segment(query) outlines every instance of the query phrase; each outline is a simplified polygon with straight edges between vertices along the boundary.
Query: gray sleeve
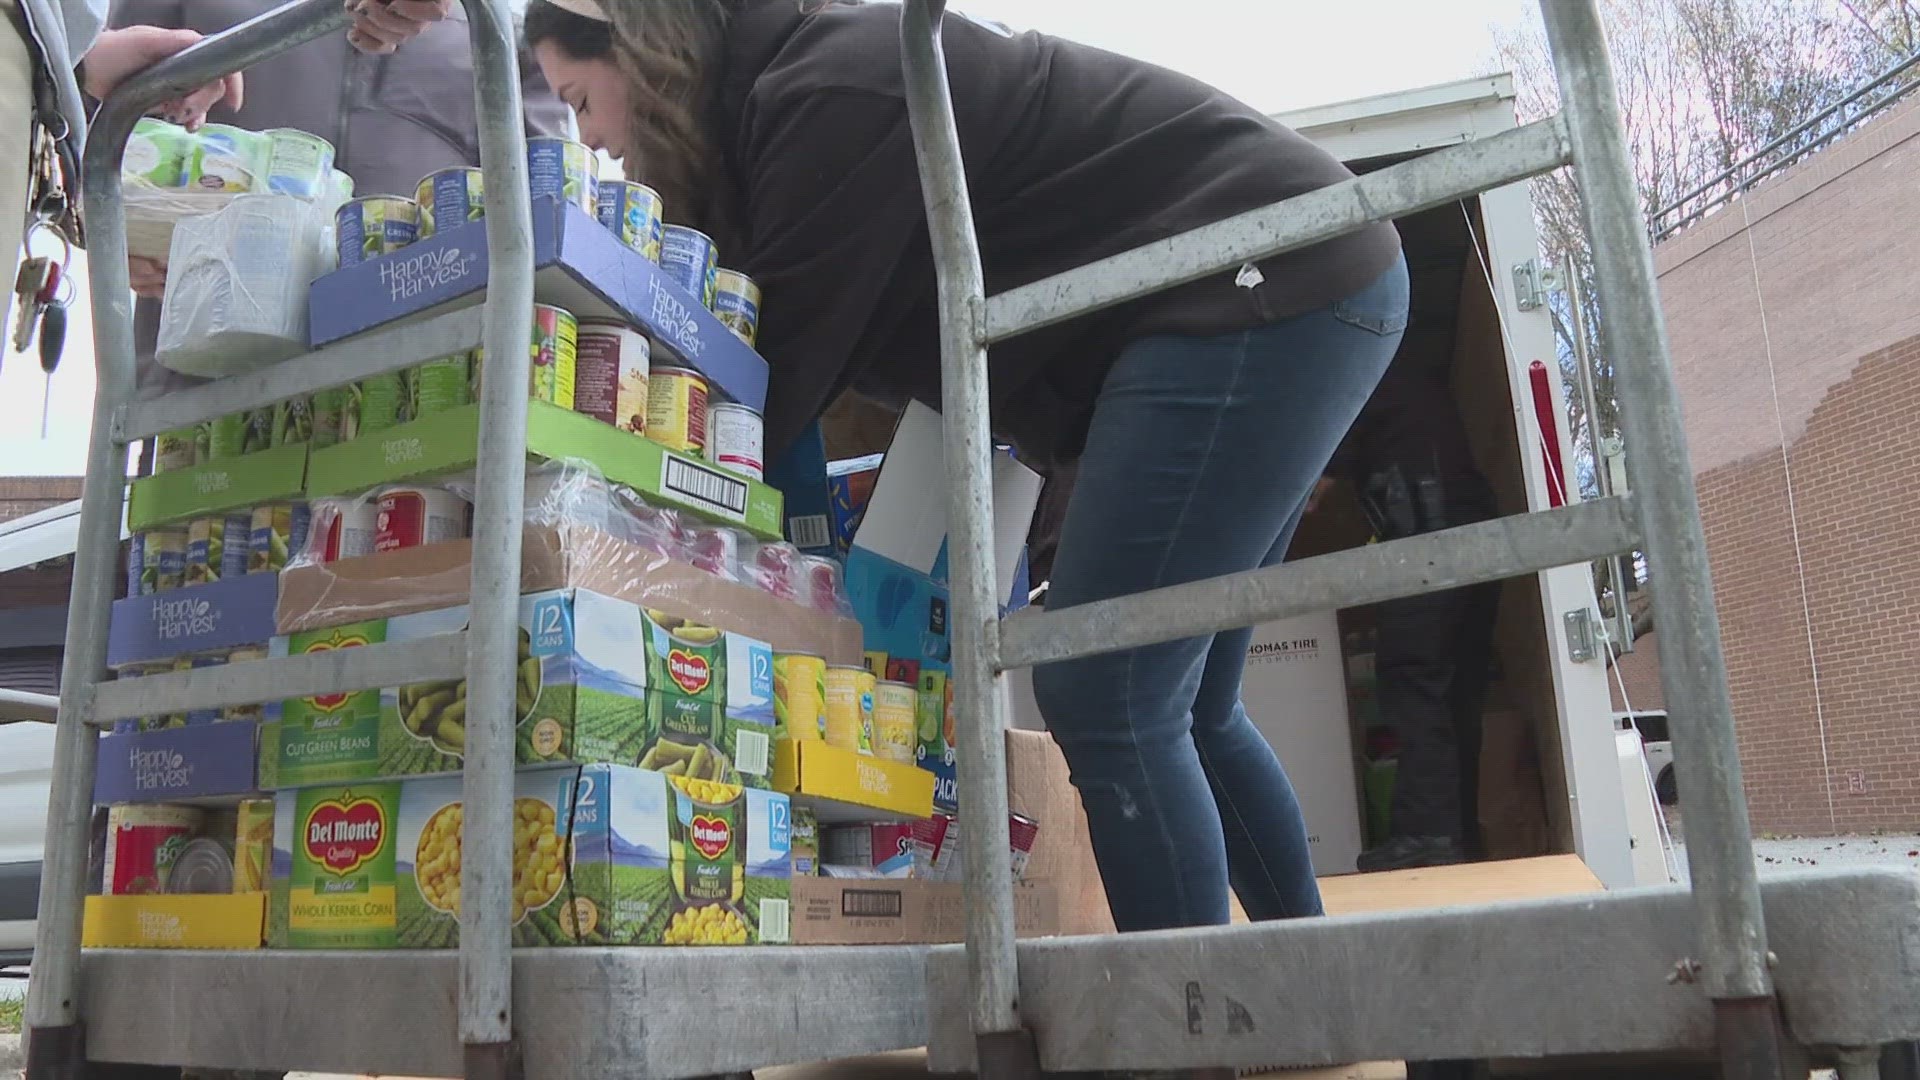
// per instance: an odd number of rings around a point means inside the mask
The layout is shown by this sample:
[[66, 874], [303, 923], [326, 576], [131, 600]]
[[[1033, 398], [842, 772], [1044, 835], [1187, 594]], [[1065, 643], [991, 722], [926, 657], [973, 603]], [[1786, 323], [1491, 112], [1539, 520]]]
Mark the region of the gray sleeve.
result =
[[70, 56], [70, 66], [77, 68], [81, 59], [91, 46], [107, 22], [109, 0], [59, 0]]

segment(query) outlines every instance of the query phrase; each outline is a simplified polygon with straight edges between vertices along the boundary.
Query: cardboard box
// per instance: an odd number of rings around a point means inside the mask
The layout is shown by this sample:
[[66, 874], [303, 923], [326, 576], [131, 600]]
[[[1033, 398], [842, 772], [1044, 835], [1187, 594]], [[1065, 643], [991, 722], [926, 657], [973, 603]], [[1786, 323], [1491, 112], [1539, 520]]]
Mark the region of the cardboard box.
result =
[[268, 894], [254, 892], [225, 895], [87, 895], [83, 908], [82, 946], [86, 948], [130, 948], [248, 950], [262, 948]]
[[[793, 942], [802, 945], [952, 944], [965, 940], [965, 906], [963, 885], [912, 880], [848, 880], [797, 876], [791, 881]], [[1036, 881], [1019, 884], [1014, 890], [1016, 930], [1021, 937], [1057, 936], [1067, 924], [1058, 893], [1051, 883]]]
[[[569, 202], [549, 197], [533, 200], [535, 294], [539, 302], [558, 306], [581, 318], [621, 319], [642, 328], [654, 342], [656, 365], [678, 361], [701, 371], [732, 399], [764, 412], [768, 371], [766, 362], [689, 294], [590, 215]], [[450, 228], [400, 250], [317, 278], [310, 289], [310, 342], [315, 348], [399, 319], [475, 305], [483, 300], [489, 264], [485, 222], [480, 220]]]
[[115, 669], [188, 655], [216, 652], [256, 645], [274, 636], [279, 581], [274, 573], [255, 573], [143, 596], [131, 596], [115, 601], [111, 608], [107, 648], [107, 665]]
[[[820, 654], [834, 664], [859, 664], [861, 656], [861, 627], [851, 619], [826, 614], [772, 596], [749, 585], [726, 580], [684, 563], [661, 560], [655, 553], [586, 524], [530, 525], [523, 531], [522, 589], [529, 592], [569, 588], [583, 589], [709, 625], [749, 628], [776, 651]], [[462, 540], [382, 553], [328, 564], [289, 567], [281, 576], [276, 632], [288, 634], [374, 618], [386, 618], [463, 605], [469, 600], [472, 542]]]
[[1100, 871], [1094, 858], [1087, 819], [1063, 755], [1053, 739], [1043, 732], [1008, 731], [1005, 736], [1010, 810], [1038, 823], [1039, 829], [1027, 862], [1026, 879], [1050, 884], [1058, 899], [1058, 931], [1062, 934], [1101, 934], [1115, 931]]
[[1317, 876], [1353, 873], [1362, 847], [1360, 803], [1349, 720], [1347, 679], [1336, 612], [1330, 611], [1258, 626], [1253, 633], [1242, 682], [1242, 699], [1253, 722], [1274, 749], [1291, 782], [1307, 823], [1310, 859]]
[[782, 493], [786, 520], [786, 538], [806, 554], [825, 556], [844, 555], [833, 544], [830, 501], [827, 479], [828, 458], [819, 421], [808, 425], [785, 452], [767, 462], [766, 481]]
[[262, 789], [256, 769], [263, 725], [249, 722], [227, 722], [168, 729], [103, 735], [100, 740], [93, 800], [103, 804], [154, 802], [244, 794]]
[[[785, 796], [605, 765], [522, 770], [516, 777], [513, 942], [520, 946], [632, 944], [746, 944], [789, 940], [790, 806]], [[272, 945], [292, 948], [444, 948], [458, 944], [459, 854], [464, 814], [459, 776], [282, 792], [277, 797], [268, 926]]]
[[934, 776], [912, 764], [890, 761], [829, 745], [821, 741], [781, 739], [776, 746], [774, 788], [778, 791], [853, 807], [876, 809], [909, 817], [925, 817], [933, 810]]
[[[528, 404], [527, 447], [529, 454], [550, 459], [581, 458], [594, 464], [609, 482], [630, 486], [653, 501], [743, 529], [764, 539], [780, 539], [783, 521], [780, 493], [765, 484], [668, 450], [648, 439], [553, 404], [535, 400]], [[474, 404], [414, 420], [314, 452], [307, 476], [307, 491], [315, 497], [350, 494], [381, 485], [471, 469], [476, 459], [480, 405]]]
[[231, 510], [299, 498], [304, 491], [309, 453], [307, 443], [297, 443], [179, 470], [164, 472], [134, 480], [130, 486], [127, 515], [128, 528], [136, 532], [196, 517], [211, 516]]
[[[735, 748], [732, 759], [764, 767], [772, 727], [771, 649], [761, 641], [717, 631], [697, 642], [678, 637], [633, 604], [584, 590], [560, 590], [521, 597], [521, 707], [515, 753], [521, 763], [638, 763], [653, 745], [658, 731], [649, 719], [648, 690], [664, 688], [704, 699], [728, 718], [722, 734]], [[292, 699], [282, 702], [277, 775], [279, 785], [327, 784], [459, 770], [464, 746], [464, 684], [464, 680]], [[276, 657], [424, 638], [465, 629], [469, 614], [464, 606], [275, 637], [269, 651]]]

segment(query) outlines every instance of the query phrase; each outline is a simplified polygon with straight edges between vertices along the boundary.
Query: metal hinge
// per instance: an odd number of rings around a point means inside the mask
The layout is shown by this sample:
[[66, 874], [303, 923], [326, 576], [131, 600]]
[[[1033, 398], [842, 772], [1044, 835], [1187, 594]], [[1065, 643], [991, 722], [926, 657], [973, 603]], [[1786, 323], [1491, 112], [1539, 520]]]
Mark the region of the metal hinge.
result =
[[1542, 306], [1546, 301], [1547, 283], [1543, 282], [1536, 260], [1530, 259], [1514, 265], [1512, 272], [1517, 305], [1521, 311], [1532, 311]]
[[1573, 662], [1587, 662], [1595, 659], [1598, 654], [1599, 641], [1593, 611], [1587, 607], [1566, 612], [1563, 617], [1569, 657]]

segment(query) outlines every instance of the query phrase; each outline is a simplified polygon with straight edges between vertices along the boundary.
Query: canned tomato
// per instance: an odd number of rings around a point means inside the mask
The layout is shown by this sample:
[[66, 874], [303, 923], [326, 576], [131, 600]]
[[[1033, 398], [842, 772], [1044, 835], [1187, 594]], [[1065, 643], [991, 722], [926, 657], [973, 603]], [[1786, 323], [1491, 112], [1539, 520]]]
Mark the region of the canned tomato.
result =
[[161, 434], [156, 437], [154, 471], [159, 473], [191, 468], [204, 462], [201, 446], [206, 436], [204, 427], [197, 425]]
[[344, 386], [315, 391], [311, 401], [311, 449], [320, 449], [336, 445], [350, 436], [347, 432], [346, 412], [352, 389]]
[[798, 563], [805, 584], [802, 596], [808, 607], [820, 612], [830, 614], [844, 614], [847, 604], [841, 567], [835, 560], [823, 556], [802, 555]]
[[[570, 409], [574, 408], [577, 361], [578, 323], [574, 316], [566, 310], [548, 305], [535, 305], [530, 356], [529, 393], [532, 399], [546, 402]], [[474, 401], [479, 399], [485, 357], [484, 348], [472, 352], [470, 392]]]
[[773, 689], [776, 724], [784, 736], [800, 740], [819, 740], [824, 738], [824, 680], [827, 666], [823, 657], [809, 653], [777, 653], [774, 657]]
[[278, 572], [286, 567], [292, 556], [302, 551], [306, 545], [310, 522], [310, 508], [305, 502], [265, 504], [252, 509], [248, 547], [249, 573]]
[[374, 551], [383, 552], [466, 538], [469, 534], [469, 502], [463, 498], [444, 489], [420, 486], [398, 486], [382, 490], [379, 496], [374, 538]]
[[750, 347], [755, 346], [761, 298], [761, 291], [758, 285], [746, 275], [734, 270], [721, 268], [717, 272], [712, 309], [717, 318]]
[[823, 693], [824, 740], [830, 745], [868, 755], [873, 754], [873, 694], [877, 681], [872, 673], [863, 667], [837, 665], [828, 667], [824, 672]]
[[264, 189], [272, 147], [272, 139], [262, 134], [223, 124], [207, 124], [197, 133], [195, 150], [187, 163], [186, 187], [208, 192], [241, 193]]
[[873, 690], [873, 751], [876, 756], [889, 760], [909, 763], [915, 760], [918, 693], [914, 686], [901, 682], [877, 681]]
[[798, 598], [798, 585], [801, 575], [799, 550], [790, 544], [777, 542], [759, 545], [754, 554], [753, 577], [762, 590], [781, 599], [793, 600]]
[[594, 152], [585, 144], [557, 137], [538, 137], [527, 140], [531, 192], [532, 198], [555, 197], [578, 206], [591, 217], [599, 215], [598, 162]]
[[109, 895], [152, 894], [163, 892], [173, 868], [185, 846], [205, 820], [204, 811], [193, 807], [166, 805], [116, 805], [109, 808], [102, 891]]
[[369, 499], [339, 498], [315, 502], [311, 517], [313, 536], [311, 556], [315, 562], [326, 563], [373, 554], [379, 518], [377, 502]]
[[725, 527], [691, 527], [684, 530], [683, 541], [688, 560], [696, 568], [731, 581], [741, 581], [738, 535]]
[[471, 403], [471, 353], [464, 352], [432, 360], [403, 372], [403, 390], [407, 399], [404, 411], [409, 419], [418, 419], [459, 408]]
[[684, 226], [668, 225], [663, 228], [660, 266], [667, 277], [680, 286], [704, 307], [712, 308], [715, 297], [718, 267], [717, 248], [713, 240], [704, 233]]
[[233, 413], [213, 419], [209, 424], [205, 460], [210, 461], [230, 460], [241, 456], [245, 451], [249, 417], [247, 413]]
[[642, 184], [621, 180], [600, 181], [598, 197], [598, 216], [602, 224], [616, 234], [629, 247], [657, 264], [661, 258], [664, 204], [657, 192]]
[[180, 588], [185, 584], [188, 539], [186, 526], [167, 526], [147, 531], [143, 543], [143, 587], [147, 593], [162, 592]]
[[[225, 656], [209, 654], [175, 659], [172, 670], [176, 673], [218, 667], [225, 663]], [[189, 711], [184, 715], [184, 725], [193, 726], [216, 723], [222, 719], [222, 711], [216, 707]]]
[[269, 141], [267, 188], [272, 191], [312, 200], [322, 195], [331, 184], [335, 152], [334, 146], [325, 139], [297, 129], [279, 128], [263, 133]]
[[485, 211], [483, 171], [477, 168], [459, 167], [437, 171], [422, 179], [417, 186], [414, 199], [421, 209], [419, 237], [424, 239], [467, 222], [483, 220]]
[[706, 428], [706, 459], [727, 470], [754, 480], [764, 480], [764, 424], [760, 414], [746, 406], [731, 402], [716, 402], [709, 406]]
[[348, 200], [336, 213], [336, 236], [339, 264], [343, 269], [398, 250], [416, 241], [419, 237], [420, 207], [412, 200], [396, 196], [369, 196]]
[[644, 434], [649, 403], [650, 343], [640, 332], [620, 322], [586, 321], [579, 323], [574, 386], [574, 410], [634, 434]]
[[237, 893], [262, 892], [266, 890], [269, 876], [274, 820], [274, 799], [250, 799], [241, 801], [237, 807], [234, 843], [234, 874], [233, 891]]
[[[263, 706], [258, 703], [228, 706], [221, 710], [220, 719], [226, 722], [257, 722], [263, 718]], [[264, 647], [256, 646], [232, 648], [226, 659], [226, 663], [231, 663], [266, 659], [268, 654]]]
[[709, 383], [701, 373], [686, 367], [654, 368], [650, 373], [645, 436], [668, 449], [699, 457], [706, 447]]

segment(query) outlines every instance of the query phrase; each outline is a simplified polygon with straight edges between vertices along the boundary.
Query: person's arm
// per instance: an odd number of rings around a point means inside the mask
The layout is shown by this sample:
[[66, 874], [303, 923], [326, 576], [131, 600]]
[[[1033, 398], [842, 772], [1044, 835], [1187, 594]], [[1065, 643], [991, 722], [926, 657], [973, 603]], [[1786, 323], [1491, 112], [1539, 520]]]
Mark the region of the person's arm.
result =
[[[772, 369], [765, 418], [768, 456], [776, 458], [858, 373], [848, 368], [854, 350], [875, 315], [881, 293], [913, 239], [925, 231], [925, 217], [905, 103], [895, 97], [850, 89], [827, 89], [750, 112], [742, 127], [751, 132], [743, 158], [748, 176], [740, 201], [748, 210], [751, 259], [743, 269], [759, 283], [766, 298], [758, 342]], [[812, 297], [806, 306], [783, 301], [783, 296]]]
[[453, 0], [347, 0], [347, 5], [354, 17], [353, 24], [348, 30], [348, 40], [363, 52], [377, 55], [388, 54], [420, 34], [430, 25], [448, 18]]

